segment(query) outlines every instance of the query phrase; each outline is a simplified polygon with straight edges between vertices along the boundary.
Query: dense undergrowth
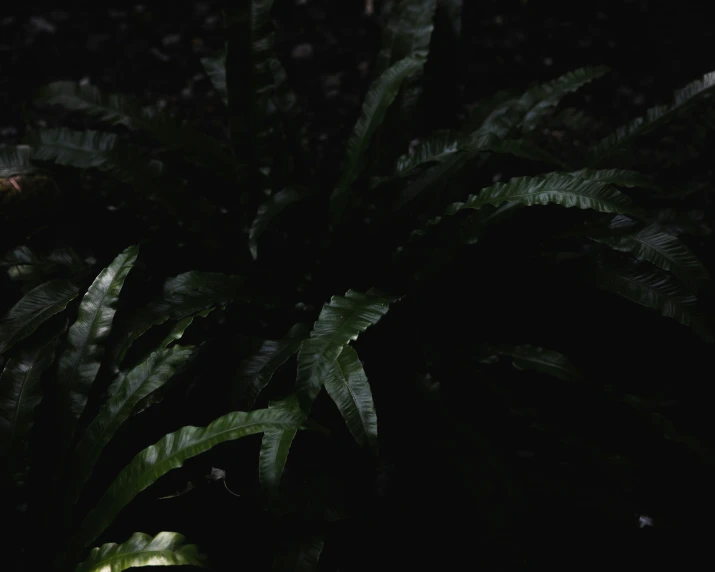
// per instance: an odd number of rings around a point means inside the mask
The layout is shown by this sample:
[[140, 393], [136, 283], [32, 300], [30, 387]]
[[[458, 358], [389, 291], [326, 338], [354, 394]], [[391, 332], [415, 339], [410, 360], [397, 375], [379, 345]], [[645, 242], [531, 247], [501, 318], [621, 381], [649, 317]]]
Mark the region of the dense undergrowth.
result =
[[605, 67], [581, 68], [521, 92], [502, 91], [473, 105], [468, 117], [451, 129], [430, 130], [431, 73], [459, 31], [459, 1], [404, 0], [392, 7], [373, 78], [336, 178], [328, 183], [302, 133], [301, 107], [274, 52], [270, 0], [256, 0], [225, 11], [226, 51], [201, 61], [226, 106], [224, 137], [204, 133], [128, 95], [105, 94], [92, 85], [55, 81], [39, 92], [35, 103], [91, 119], [96, 129], [32, 129], [23, 145], [0, 148], [3, 239], [13, 242], [2, 261], [8, 275], [0, 333], [4, 508], [17, 518], [11, 567], [92, 570], [175, 564], [258, 569], [366, 569], [420, 564], [448, 568], [470, 555], [476, 565], [529, 567], [595, 551], [596, 538], [612, 547], [589, 559], [640, 558], [644, 514], [671, 540], [697, 532], [697, 513], [713, 501], [707, 487], [713, 461], [703, 379], [713, 328], [710, 233], [702, 221], [709, 207], [710, 181], [688, 168], [709, 147], [714, 76], [709, 74], [677, 91], [673, 100], [611, 132], [586, 111], [561, 104], [609, 72]]

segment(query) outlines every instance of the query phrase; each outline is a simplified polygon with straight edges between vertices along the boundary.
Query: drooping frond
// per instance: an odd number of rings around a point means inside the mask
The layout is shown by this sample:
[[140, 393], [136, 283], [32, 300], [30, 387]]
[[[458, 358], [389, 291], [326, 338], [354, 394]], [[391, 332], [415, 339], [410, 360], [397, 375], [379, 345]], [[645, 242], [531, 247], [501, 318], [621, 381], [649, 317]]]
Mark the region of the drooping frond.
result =
[[711, 98], [715, 87], [715, 71], [704, 75], [702, 79], [694, 81], [675, 93], [674, 103], [670, 106], [658, 105], [647, 110], [644, 116], [639, 117], [627, 124], [618, 128], [615, 132], [604, 138], [589, 151], [588, 165], [594, 167], [616, 153], [629, 146], [634, 139], [648, 132], [670, 120], [683, 110], [690, 106]]
[[175, 566], [188, 565], [198, 567], [203, 567], [205, 559], [198, 551], [197, 546], [185, 544], [183, 535], [173, 532], [160, 532], [154, 537], [141, 533], [135, 533], [123, 544], [108, 543], [91, 550], [87, 559], [77, 566], [74, 572], [121, 572], [130, 568], [162, 566]]
[[70, 110], [84, 113], [100, 121], [115, 125], [123, 125], [131, 129], [146, 131], [163, 144], [181, 149], [187, 159], [210, 169], [216, 175], [233, 181], [235, 175], [235, 164], [232, 154], [221, 144], [213, 138], [191, 128], [150, 106], [143, 107], [132, 97], [116, 94], [104, 95], [94, 86], [77, 84], [73, 82], [62, 81], [49, 84], [40, 91], [37, 100], [39, 104], [58, 105]]
[[[465, 202], [454, 203], [448, 207], [443, 216], [452, 216], [466, 209], [478, 209], [487, 204], [498, 206], [506, 202], [517, 202], [526, 206], [555, 204], [569, 208], [592, 209], [607, 213], [632, 214], [637, 211], [627, 196], [608, 184], [585, 180], [561, 173], [551, 173], [543, 176], [514, 178], [505, 183], [498, 183], [484, 189], [478, 194], [470, 195]], [[444, 217], [437, 217], [430, 220], [423, 229], [417, 230], [413, 234], [422, 235], [429, 227], [439, 223]]]
[[298, 355], [298, 368], [296, 386], [302, 409], [308, 411], [323, 385], [326, 378], [331, 372], [338, 357], [348, 343], [355, 339], [371, 325], [375, 325], [389, 309], [389, 305], [399, 299], [372, 289], [364, 294], [350, 289], [344, 296], [333, 296], [328, 304], [325, 304], [313, 328], [310, 337], [303, 342]]
[[121, 472], [85, 519], [73, 540], [76, 547], [85, 547], [95, 540], [107, 527], [133, 498], [171, 470], [181, 467], [185, 461], [207, 451], [224, 442], [274, 429], [279, 430], [288, 430], [301, 427], [304, 415], [287, 413], [272, 409], [263, 409], [250, 412], [233, 412], [218, 418], [205, 427], [187, 426], [166, 435], [156, 443], [141, 451]]
[[404, 81], [413, 74], [422, 69], [423, 62], [412, 58], [406, 58], [399, 61], [389, 68], [374, 81], [367, 94], [363, 104], [361, 115], [357, 122], [347, 145], [347, 157], [342, 176], [331, 197], [331, 209], [334, 218], [338, 218], [342, 215], [347, 203], [349, 189], [360, 173], [365, 154], [373, 135], [382, 122], [388, 109], [397, 96]]
[[690, 327], [702, 338], [706, 341], [713, 341], [713, 337], [709, 327], [704, 321], [695, 296], [685, 291], [679, 283], [670, 275], [660, 271], [642, 270], [637, 269], [632, 271], [616, 272], [602, 270], [593, 277], [602, 288], [617, 294], [639, 304], [656, 310], [664, 316], [672, 318], [684, 325]]

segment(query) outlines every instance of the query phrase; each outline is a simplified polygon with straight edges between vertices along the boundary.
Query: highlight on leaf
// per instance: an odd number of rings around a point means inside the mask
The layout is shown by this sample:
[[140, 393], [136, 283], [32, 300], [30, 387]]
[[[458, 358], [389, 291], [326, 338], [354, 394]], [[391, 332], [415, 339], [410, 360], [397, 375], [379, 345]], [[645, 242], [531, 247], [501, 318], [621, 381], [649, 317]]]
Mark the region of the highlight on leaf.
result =
[[74, 572], [121, 572], [130, 568], [152, 566], [176, 566], [187, 565], [203, 567], [205, 562], [205, 557], [201, 555], [195, 545], [186, 544], [183, 535], [173, 532], [160, 532], [154, 537], [141, 533], [135, 533], [123, 544], [108, 543], [91, 550], [87, 559], [77, 566]]
[[374, 288], [364, 294], [350, 289], [344, 296], [333, 296], [328, 304], [325, 304], [311, 332], [310, 337], [302, 343], [298, 356], [298, 367], [296, 387], [302, 410], [308, 411], [331, 371], [338, 357], [348, 343], [354, 340], [370, 326], [376, 324], [387, 312], [391, 303], [396, 302], [399, 298], [387, 295]]

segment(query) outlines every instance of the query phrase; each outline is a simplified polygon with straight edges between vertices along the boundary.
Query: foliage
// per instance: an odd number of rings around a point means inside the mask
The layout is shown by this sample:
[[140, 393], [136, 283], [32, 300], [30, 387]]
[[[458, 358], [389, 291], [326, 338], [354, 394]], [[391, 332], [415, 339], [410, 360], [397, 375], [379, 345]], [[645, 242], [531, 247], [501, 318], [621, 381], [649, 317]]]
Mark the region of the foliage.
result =
[[[55, 532], [59, 564], [73, 566], [125, 508], [142, 502], [142, 491], [170, 471], [187, 492], [195, 487], [188, 461], [221, 442], [263, 432], [256, 468], [242, 490], [255, 501], [246, 520], [275, 555], [276, 569], [315, 569], [333, 523], [348, 516], [361, 523], [349, 542], [363, 542], [381, 524], [371, 509], [371, 475], [381, 463], [425, 457], [423, 473], [406, 495], [411, 506], [423, 487], [437, 488], [447, 504], [466, 504], [485, 531], [477, 547], [497, 552], [517, 535], [526, 554], [531, 540], [503, 515], [524, 504], [520, 490], [565, 478], [559, 469], [517, 469], [504, 452], [523, 448], [605, 476], [613, 487], [589, 500], [583, 491], [558, 492], [587, 506], [600, 505], [606, 523], [627, 521], [633, 481], [669, 461], [666, 439], [712, 470], [710, 448], [666, 418], [661, 404], [672, 387], [655, 383], [674, 339], [701, 361], [712, 338], [712, 269], [701, 243], [686, 236], [696, 221], [679, 207], [683, 198], [702, 191], [689, 180], [674, 182], [661, 165], [641, 169], [659, 133], [710, 99], [712, 75], [677, 92], [674, 106], [656, 109], [586, 148], [550, 138], [550, 126], [588, 124], [583, 115], [556, 111], [562, 101], [608, 72], [602, 67], [578, 69], [515, 95], [502, 92], [475, 104], [465, 125], [427, 132], [417, 113], [429, 87], [430, 46], [460, 29], [458, 2], [402, 0], [388, 19], [374, 79], [346, 144], [345, 161], [336, 180], [309, 176], [325, 167], [309, 164], [289, 128], [297, 113], [272, 47], [271, 1], [254, 0], [226, 11], [227, 51], [202, 62], [225, 102], [230, 133], [220, 141], [127, 96], [101, 94], [97, 88], [61, 82], [46, 86], [38, 100], [129, 131], [46, 129], [30, 135], [27, 147], [1, 150], [1, 180], [65, 174], [55, 166], [102, 171], [138, 193], [137, 201], [160, 202], [171, 214], [163, 233], [201, 246], [191, 262], [214, 263], [239, 275], [190, 271], [164, 281], [159, 297], [128, 306], [135, 311], [114, 330], [121, 290], [138, 252], [128, 248], [101, 272], [77, 306], [89, 265], [78, 256], [39, 255], [22, 245], [3, 264], [33, 285], [0, 323], [0, 352], [8, 354], [1, 385], [4, 434], [16, 462], [4, 479], [27, 490], [32, 531]], [[211, 423], [172, 430], [119, 466], [99, 496], [89, 487], [104, 450], [123, 425], [162, 399]], [[77, 569], [96, 569], [111, 554], [127, 565], [198, 563], [196, 552], [172, 532], [96, 547]], [[26, 482], [28, 450], [32, 461], [51, 468], [52, 493], [41, 494]], [[173, 393], [169, 380], [186, 369], [197, 377], [182, 397]], [[202, 324], [199, 348], [173, 345]], [[645, 434], [661, 445], [644, 453], [635, 436]], [[138, 130], [162, 144], [147, 155]], [[146, 263], [160, 266], [166, 243]], [[221, 461], [249, 462], [244, 450]], [[521, 376], [499, 365], [508, 356]], [[618, 360], [639, 361], [638, 375]], [[450, 16], [439, 30], [440, 8]], [[66, 333], [62, 316], [75, 319]], [[657, 325], [657, 314], [674, 319]]]

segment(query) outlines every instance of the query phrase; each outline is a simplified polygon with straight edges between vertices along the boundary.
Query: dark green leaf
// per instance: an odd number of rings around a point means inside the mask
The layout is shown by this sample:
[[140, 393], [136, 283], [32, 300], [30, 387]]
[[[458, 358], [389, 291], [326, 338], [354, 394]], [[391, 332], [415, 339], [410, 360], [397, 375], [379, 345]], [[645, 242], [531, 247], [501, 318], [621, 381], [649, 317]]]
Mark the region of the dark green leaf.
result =
[[0, 179], [9, 178], [15, 176], [33, 174], [37, 169], [31, 164], [30, 155], [30, 148], [26, 145], [20, 145], [18, 146], [0, 146]]
[[380, 75], [397, 62], [405, 58], [420, 58], [426, 60], [429, 50], [431, 35], [434, 27], [433, 22], [436, 6], [436, 0], [402, 0], [401, 2], [394, 4], [382, 37], [382, 47], [379, 53], [376, 68], [376, 74]]
[[55, 280], [40, 285], [31, 290], [16, 304], [7, 313], [0, 323], [0, 354], [8, 350], [15, 344], [33, 333], [42, 323], [63, 310], [79, 294], [79, 289], [68, 280]]
[[268, 227], [275, 217], [276, 217], [287, 207], [303, 198], [303, 195], [292, 189], [284, 189], [274, 195], [260, 206], [251, 226], [249, 234], [249, 245], [251, 253], [254, 259], [257, 259], [258, 239]]
[[637, 187], [661, 190], [660, 187], [638, 172], [621, 169], [604, 169], [600, 170], [588, 169], [581, 170], [568, 173], [574, 177], [625, 187]]
[[326, 377], [324, 384], [326, 390], [339, 409], [351, 433], [359, 445], [377, 450], [377, 417], [369, 383], [356, 351], [351, 346], [346, 346], [338, 356], [332, 369]]
[[669, 275], [659, 271], [639, 271], [619, 273], [604, 271], [594, 275], [601, 287], [639, 304], [659, 311], [662, 315], [676, 320], [682, 324], [690, 327], [706, 341], [712, 341], [713, 337], [708, 326], [703, 321], [701, 312], [697, 305], [697, 301], [694, 296], [684, 291], [680, 284]]
[[99, 274], [84, 296], [79, 308], [77, 318], [71, 327], [67, 337], [67, 346], [58, 360], [58, 382], [74, 422], [79, 418], [85, 408], [91, 386], [97, 374], [104, 352], [104, 345], [109, 336], [119, 299], [119, 295], [127, 275], [135, 263], [139, 248], [133, 245], [116, 257], [112, 263]]
[[195, 545], [186, 545], [182, 535], [174, 532], [161, 532], [154, 537], [141, 533], [134, 533], [124, 544], [108, 543], [96, 548], [92, 549], [87, 559], [76, 567], [74, 572], [121, 572], [130, 568], [152, 566], [171, 566], [188, 565], [202, 567], [205, 559], [199, 552]]
[[271, 14], [273, 0], [247, 0], [242, 2], [229, 5], [225, 12], [227, 31], [226, 78], [232, 137], [235, 152], [239, 162], [249, 164], [255, 169], [271, 166], [273, 154], [275, 105], [273, 101], [276, 88], [276, 72], [280, 74], [280, 64], [274, 56], [274, 39], [275, 35]]
[[331, 198], [331, 207], [334, 217], [339, 218], [342, 214], [345, 208], [349, 189], [360, 173], [365, 154], [373, 135], [382, 122], [389, 107], [395, 99], [405, 79], [421, 70], [423, 65], [423, 61], [409, 58], [398, 61], [377, 78], [368, 91], [363, 104], [361, 115], [357, 122], [347, 145], [347, 151], [346, 164], [343, 170], [343, 174]]
[[124, 468], [95, 507], [84, 520], [75, 540], [78, 546], [86, 546], [96, 539], [134, 497], [172, 469], [180, 468], [186, 460], [209, 450], [215, 446], [227, 441], [273, 429], [288, 430], [301, 426], [303, 419], [302, 414], [291, 414], [274, 410], [263, 409], [251, 412], [233, 412], [217, 419], [205, 427], [188, 426], [165, 436], [155, 444], [143, 450]]
[[715, 87], [715, 71], [704, 75], [702, 79], [694, 81], [675, 93], [675, 102], [670, 106], [658, 105], [647, 110], [646, 114], [619, 128], [613, 133], [604, 138], [589, 151], [589, 164], [592, 168], [614, 154], [629, 146], [634, 139], [646, 133], [668, 121], [684, 109], [711, 96]]
[[145, 131], [164, 144], [181, 148], [189, 160], [209, 168], [213, 173], [233, 182], [235, 175], [235, 162], [232, 155], [215, 139], [178, 122], [153, 107], [141, 107], [135, 99], [128, 96], [114, 94], [104, 95], [93, 85], [80, 85], [73, 82], [61, 81], [47, 85], [40, 92], [36, 101], [41, 104], [59, 105], [69, 110], [82, 112], [101, 121], [113, 124], [120, 124], [132, 129]]
[[579, 370], [573, 366], [569, 360], [563, 354], [537, 346], [529, 345], [521, 345], [519, 346], [496, 346], [489, 349], [489, 353], [508, 356], [513, 359], [513, 365], [519, 370], [533, 370], [550, 375], [566, 381], [583, 381], [583, 377]]
[[[470, 195], [465, 203], [454, 203], [447, 208], [444, 216], [452, 216], [466, 209], [478, 209], [487, 204], [498, 206], [506, 202], [517, 202], [526, 206], [555, 204], [569, 208], [592, 209], [609, 213], [630, 214], [639, 212], [631, 204], [631, 200], [621, 192], [607, 184], [579, 179], [567, 174], [551, 173], [543, 176], [514, 178], [505, 183], [500, 183], [484, 189], [477, 195]], [[439, 223], [443, 217], [437, 217], [428, 221], [426, 228]], [[424, 234], [425, 230], [415, 231], [416, 235]]]
[[350, 290], [344, 296], [333, 296], [330, 302], [324, 306], [309, 338], [303, 342], [298, 355], [298, 368], [296, 385], [298, 395], [303, 411], [309, 411], [312, 403], [322, 387], [326, 378], [331, 372], [338, 357], [348, 343], [355, 339], [371, 325], [376, 324], [389, 309], [389, 305], [400, 298], [388, 296], [372, 288], [365, 294]]
[[122, 377], [121, 384], [104, 404], [88, 427], [75, 449], [72, 459], [72, 474], [71, 489], [66, 496], [71, 506], [75, 503], [82, 489], [91, 476], [95, 465], [104, 449], [124, 421], [128, 419], [136, 405], [142, 400], [164, 385], [188, 359], [192, 353], [192, 348], [176, 346], [169, 349], [162, 349], [153, 353], [145, 360]]
[[640, 230], [624, 235], [620, 233], [616, 236], [590, 237], [596, 241], [606, 244], [619, 251], [632, 253], [637, 259], [647, 261], [662, 269], [671, 272], [687, 284], [697, 286], [701, 282], [709, 280], [709, 275], [705, 267], [683, 242], [674, 236], [660, 230], [657, 225], [650, 225]]
[[248, 409], [252, 408], [259, 393], [269, 382], [276, 370], [298, 351], [304, 339], [309, 335], [310, 328], [303, 324], [296, 324], [283, 339], [276, 341], [268, 340], [263, 343], [257, 354], [243, 362], [238, 371], [238, 383], [240, 392], [244, 401], [244, 406]]
[[219, 55], [211, 57], [205, 57], [201, 59], [203, 67], [213, 86], [226, 104], [228, 100], [227, 96], [226, 79], [226, 53], [222, 51]]
[[213, 306], [222, 305], [239, 297], [242, 293], [243, 280], [239, 277], [217, 273], [210, 273], [195, 271], [191, 271], [166, 280], [162, 294], [134, 319], [118, 351], [117, 364], [121, 363], [127, 352], [136, 340], [153, 326], [162, 324], [170, 319], [179, 320], [198, 313]]
[[322, 536], [311, 535], [300, 538], [291, 546], [284, 549], [280, 549], [273, 562], [272, 572], [317, 572], [319, 559], [324, 546], [324, 542]]
[[[34, 423], [34, 411], [41, 401], [43, 396], [40, 382], [42, 374], [54, 362], [56, 336], [47, 342], [24, 351], [9, 359], [0, 375], [0, 459], [3, 463], [3, 470], [8, 472], [7, 477], [12, 479], [19, 478], [18, 484], [22, 483], [25, 477], [23, 467], [26, 463], [26, 455], [29, 432]], [[20, 475], [14, 472], [20, 467]]]
[[[266, 430], [262, 438], [259, 460], [259, 477], [262, 487], [272, 496], [277, 495], [291, 445], [297, 433], [297, 428], [285, 429]], [[302, 415], [297, 397], [294, 394], [283, 400], [269, 403], [269, 409], [297, 415]]]

